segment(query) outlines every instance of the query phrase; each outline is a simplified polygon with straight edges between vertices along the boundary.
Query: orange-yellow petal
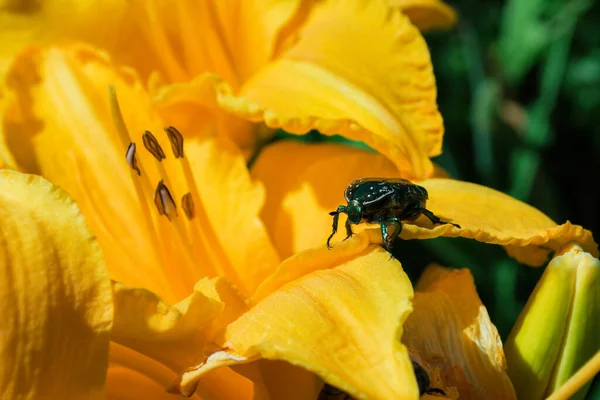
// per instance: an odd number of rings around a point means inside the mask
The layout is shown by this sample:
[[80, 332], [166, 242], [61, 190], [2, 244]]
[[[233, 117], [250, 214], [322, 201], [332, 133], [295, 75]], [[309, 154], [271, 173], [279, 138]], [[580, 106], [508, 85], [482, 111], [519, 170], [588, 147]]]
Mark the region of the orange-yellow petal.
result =
[[[264, 196], [262, 187], [250, 179], [243, 156], [227, 140], [205, 139], [195, 143], [184, 141], [185, 160], [175, 159], [163, 127], [172, 123], [159, 118], [152, 110], [149, 97], [132, 70], [115, 67], [104, 53], [83, 45], [75, 45], [66, 48], [32, 49], [22, 54], [12, 67], [7, 79], [10, 97], [4, 108], [3, 135], [18, 166], [28, 171], [38, 172], [65, 188], [81, 205], [105, 251], [111, 278], [135, 286], [147, 288], [172, 304], [189, 295], [195, 282], [205, 276], [229, 275], [232, 281], [249, 295], [257, 284], [277, 266], [278, 257], [258, 217]], [[178, 207], [184, 194], [190, 193], [195, 205], [195, 216], [190, 222], [180, 208], [178, 219], [172, 223], [159, 213], [154, 202], [154, 192], [161, 178], [169, 188]], [[127, 132], [118, 133], [114, 127], [107, 87], [115, 85]], [[159, 164], [144, 147], [142, 137], [145, 130], [153, 132], [168, 157]], [[129, 140], [137, 143], [136, 157], [141, 171], [139, 175], [128, 166], [125, 156]], [[208, 117], [204, 126], [196, 127], [211, 132], [215, 120]], [[232, 239], [244, 238], [232, 245]]]
[[[309, 11], [313, 1], [289, 0], [252, 0], [240, 2], [237, 0], [213, 1], [207, 8], [213, 7], [215, 11], [216, 22], [222, 30], [222, 45], [229, 53], [240, 84], [246, 81], [258, 70], [271, 60], [280, 46], [305, 18]], [[197, 47], [199, 42], [194, 39]]]
[[[204, 279], [196, 284], [195, 291], [185, 299], [173, 306], [169, 306], [154, 294], [148, 291], [114, 283], [113, 290], [115, 309], [115, 321], [110, 340], [115, 343], [111, 349], [111, 363], [120, 366], [152, 381], [164, 391], [170, 386], [175, 377], [191, 365], [196, 365], [202, 361], [204, 353], [215, 351], [218, 347], [216, 342], [225, 327], [248, 309], [242, 294], [224, 278]], [[254, 389], [250, 381], [228, 369], [223, 369], [207, 375], [201, 380], [198, 392], [202, 398], [215, 398], [226, 399], [235, 394], [234, 398], [247, 398]], [[239, 386], [226, 389], [220, 387], [228, 379], [232, 381], [239, 381]], [[132, 372], [123, 372], [129, 377]]]
[[457, 19], [456, 13], [452, 7], [440, 0], [388, 0], [390, 5], [394, 7], [400, 7], [406, 15], [410, 18], [411, 22], [421, 30], [440, 29], [446, 29], [451, 27], [456, 23]]
[[221, 246], [227, 258], [224, 269], [220, 274], [228, 276], [231, 281], [246, 294], [250, 295], [267, 276], [272, 273], [279, 263], [279, 257], [263, 224], [259, 217], [261, 211], [264, 207], [265, 190], [262, 184], [251, 179], [244, 159], [239, 150], [227, 140], [214, 139], [200, 142], [189, 142], [187, 149], [199, 196], [206, 208], [206, 213], [217, 240], [217, 245]]
[[507, 372], [506, 361], [500, 337], [477, 293], [469, 269], [451, 270], [436, 266], [430, 266], [424, 273], [416, 288], [413, 303], [414, 310], [405, 323], [405, 330], [402, 340], [410, 350], [418, 353], [426, 368], [440, 373], [444, 388], [453, 387], [458, 390], [460, 398], [468, 398], [473, 400], [494, 398], [505, 399], [517, 399]]
[[[140, 115], [139, 119], [147, 119], [148, 104], [144, 104], [144, 91], [132, 71], [113, 69], [106, 55], [84, 46], [76, 46], [64, 50], [55, 48], [45, 50], [29, 49], [18, 56], [6, 77], [7, 97], [3, 110], [2, 134], [18, 167], [27, 172], [40, 174], [63, 188], [76, 200], [103, 248], [111, 278], [150, 289], [168, 298], [174, 297], [172, 288], [160, 263], [159, 246], [153, 246], [153, 233], [144, 222], [146, 218], [132, 185], [130, 169], [124, 161], [125, 150], [120, 146], [112, 123], [108, 101], [107, 84], [116, 84], [131, 116]], [[137, 154], [143, 155], [141, 143]], [[174, 255], [172, 260], [178, 263], [179, 257]]]
[[202, 360], [197, 359], [207, 347], [211, 346], [219, 331], [246, 311], [245, 299], [234, 287], [223, 278], [216, 278], [211, 280], [203, 279], [197, 283], [195, 291], [182, 301], [173, 306], [169, 306], [156, 295], [144, 289], [135, 288], [117, 283], [113, 283], [113, 293], [115, 308], [115, 322], [111, 336], [111, 340], [154, 359], [178, 372], [189, 366]]
[[392, 160], [404, 174], [422, 178], [429, 177], [433, 170], [429, 157], [440, 154], [443, 132], [442, 119], [437, 109], [435, 80], [426, 43], [418, 30], [399, 9], [390, 9], [385, 0], [365, 0], [341, 1], [319, 2], [299, 34], [297, 43], [274, 61], [258, 72], [242, 88], [238, 98], [222, 84], [218, 87], [220, 105], [228, 111], [253, 121], [264, 121], [269, 127], [282, 128], [289, 132], [301, 134], [315, 128], [326, 134], [341, 134], [351, 139], [363, 141]]
[[[256, 363], [261, 374], [264, 391], [267, 395], [266, 399], [307, 400], [313, 400], [317, 398], [322, 386], [322, 382], [315, 374], [300, 367], [282, 361], [262, 359]], [[214, 371], [219, 371], [219, 368]]]
[[[322, 144], [308, 144], [292, 141], [281, 141], [267, 147], [261, 152], [252, 168], [252, 176], [263, 182], [266, 188], [266, 201], [261, 216], [274, 243], [282, 257], [288, 257], [300, 251], [324, 245], [332, 230], [332, 218], [328, 213], [336, 209], [338, 205], [345, 204], [344, 191], [347, 185], [354, 180], [367, 176], [398, 177], [398, 169], [387, 159], [381, 155], [359, 149], [332, 143]], [[333, 240], [343, 240], [345, 236], [343, 226], [345, 220], [343, 215], [340, 220], [340, 232]]]
[[505, 245], [508, 253], [522, 263], [533, 266], [543, 265], [550, 253], [559, 249], [568, 242], [573, 241], [579, 243], [586, 252], [598, 257], [598, 248], [590, 231], [569, 222], [559, 225], [535, 208], [498, 191], [476, 184], [448, 179], [430, 179], [430, 180], [414, 182], [428, 189], [429, 197], [426, 207], [443, 220], [459, 224], [461, 228], [446, 224], [433, 227], [423, 215], [416, 221], [416, 225], [405, 224], [401, 237], [407, 239], [427, 239], [441, 236], [470, 238], [488, 243]]
[[7, 170], [0, 170], [0, 270], [2, 274], [0, 281], [0, 312], [3, 316], [0, 320], [0, 398], [45, 398], [104, 399], [104, 386], [108, 357], [108, 334], [111, 327], [113, 314], [110, 286], [100, 246], [90, 232], [77, 206], [65, 192], [40, 177]]
[[[250, 0], [242, 2], [235, 0], [210, 0], [204, 1], [184, 0], [174, 3], [158, 0], [149, 1], [132, 1], [127, 18], [122, 22], [138, 28], [128, 41], [119, 43], [114, 47], [118, 54], [137, 45], [148, 46], [147, 53], [156, 61], [154, 66], [164, 77], [168, 83], [189, 81], [198, 75], [207, 72], [217, 73], [234, 87], [238, 87], [273, 57], [279, 46], [296, 28], [310, 8], [310, 2], [295, 0]], [[135, 68], [148, 69], [142, 65], [146, 60], [133, 60]]]
[[[129, 32], [123, 30], [127, 27], [120, 24], [127, 8], [125, 2], [118, 0], [108, 0], [100, 2], [92, 0], [51, 0], [36, 2], [24, 0], [13, 0], [0, 2], [0, 44], [0, 76], [3, 74], [11, 59], [29, 45], [34, 44], [53, 44], [68, 39], [90, 41], [103, 48], [115, 49], [114, 45], [118, 43], [127, 44], [122, 38], [128, 36]], [[144, 52], [131, 53], [138, 49], [131, 46], [129, 60], [141, 56]]]
[[[111, 342], [110, 357], [106, 388], [108, 399], [138, 399], [142, 398], [159, 399], [173, 399], [173, 395], [166, 391], [177, 375], [171, 369], [151, 358], [124, 346]], [[253, 382], [228, 368], [223, 368], [204, 376], [198, 390], [191, 398], [208, 400], [251, 399], [255, 390]]]
[[[402, 325], [411, 310], [412, 286], [397, 261], [381, 248], [372, 245], [348, 260], [350, 249], [328, 250], [325, 247], [292, 257], [285, 268], [289, 277], [299, 273], [300, 278], [291, 281], [264, 298], [227, 328], [222, 350], [213, 354], [202, 364], [183, 375], [180, 384], [181, 393], [188, 394], [202, 374], [221, 366], [243, 364], [262, 358], [285, 361], [314, 372], [327, 382], [358, 398], [382, 399], [399, 398], [418, 398], [418, 390], [406, 349], [399, 341], [403, 330]], [[369, 243], [363, 234], [348, 241], [344, 247], [364, 247], [359, 242]], [[319, 269], [319, 259], [324, 261]]]
[[[107, 375], [106, 388], [107, 398], [120, 400], [145, 398], [159, 400], [173, 398], [165, 390], [171, 380], [174, 379], [175, 373], [162, 364], [133, 350], [115, 343], [111, 341], [110, 350], [110, 360]], [[195, 395], [193, 398], [200, 399], [199, 395]]]

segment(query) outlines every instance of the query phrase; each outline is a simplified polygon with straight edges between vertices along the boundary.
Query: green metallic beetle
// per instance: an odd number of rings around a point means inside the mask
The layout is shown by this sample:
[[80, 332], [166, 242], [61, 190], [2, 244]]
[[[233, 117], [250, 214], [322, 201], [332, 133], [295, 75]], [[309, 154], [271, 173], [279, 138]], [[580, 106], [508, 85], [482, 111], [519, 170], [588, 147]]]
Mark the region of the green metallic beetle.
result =
[[414, 220], [422, 214], [429, 218], [433, 224], [451, 224], [460, 229], [459, 225], [449, 222], [445, 222], [425, 208], [428, 193], [426, 189], [407, 180], [398, 178], [361, 178], [351, 183], [346, 189], [344, 195], [347, 202], [346, 206], [340, 205], [337, 210], [329, 213], [333, 216], [332, 232], [327, 241], [327, 247], [330, 248], [330, 241], [337, 231], [338, 226], [339, 214], [344, 213], [348, 215], [345, 226], [347, 235], [346, 240], [353, 235], [351, 225], [363, 222], [380, 224], [383, 242], [383, 246], [390, 253], [394, 242], [402, 230], [402, 220]]

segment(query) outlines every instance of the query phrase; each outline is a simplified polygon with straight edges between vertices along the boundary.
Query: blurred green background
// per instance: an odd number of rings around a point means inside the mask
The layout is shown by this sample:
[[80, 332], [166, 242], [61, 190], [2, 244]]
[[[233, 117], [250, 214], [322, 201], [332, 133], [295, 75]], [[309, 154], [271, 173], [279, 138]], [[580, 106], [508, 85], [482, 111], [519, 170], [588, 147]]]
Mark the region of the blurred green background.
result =
[[[600, 4], [586, 0], [523, 0], [493, 1], [460, 0], [448, 3], [459, 13], [459, 22], [452, 30], [426, 33], [438, 86], [438, 103], [445, 122], [444, 153], [434, 160], [457, 179], [484, 184], [509, 194], [538, 208], [560, 224], [567, 220], [596, 232], [595, 240], [599, 241], [600, 223], [599, 209], [600, 201]], [[435, 240], [397, 242], [394, 253], [414, 281], [432, 260], [446, 266], [471, 268], [479, 293], [503, 339], [507, 336], [544, 269], [523, 266], [507, 256], [503, 249], [469, 240], [440, 238]], [[600, 400], [600, 380], [597, 376], [587, 398]], [[313, 132], [302, 139], [310, 141], [333, 140]]]
[[[438, 101], [445, 123], [444, 154], [436, 159], [455, 178], [484, 184], [502, 191], [537, 207], [559, 223], [568, 220], [600, 233], [598, 209], [600, 202], [600, 5], [589, 0], [528, 0], [486, 1], [462, 0], [450, 3], [459, 13], [459, 24], [450, 32], [426, 33], [438, 85]], [[445, 239], [424, 244], [441, 262], [456, 266], [468, 266], [473, 270], [480, 294], [487, 306], [502, 336], [506, 337], [542, 271], [521, 266], [507, 257], [503, 250], [467, 241]]]

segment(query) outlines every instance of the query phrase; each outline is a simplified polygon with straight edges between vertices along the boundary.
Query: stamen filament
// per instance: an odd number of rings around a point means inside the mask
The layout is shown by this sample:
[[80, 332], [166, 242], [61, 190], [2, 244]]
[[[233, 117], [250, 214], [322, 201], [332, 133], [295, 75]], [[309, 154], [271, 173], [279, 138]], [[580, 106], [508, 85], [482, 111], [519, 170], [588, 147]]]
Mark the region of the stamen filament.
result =
[[122, 114], [116, 93], [116, 89], [114, 85], [108, 85], [109, 95], [109, 99], [111, 111], [111, 115], [121, 143], [121, 148], [127, 148], [130, 142], [131, 142], [129, 133], [126, 127]]
[[196, 215], [203, 225], [210, 228], [204, 230], [198, 229], [198, 225], [190, 221], [190, 227], [194, 236], [198, 238], [202, 243], [205, 250], [211, 259], [212, 263], [219, 274], [229, 276], [235, 284], [239, 285], [242, 283], [236, 281], [237, 274], [231, 264], [220, 245], [215, 246], [211, 246], [210, 243], [220, 243], [219, 239], [212, 229], [212, 225], [200, 198], [189, 162], [186, 158], [180, 158], [181, 165], [187, 185], [191, 189], [192, 197], [195, 198], [198, 205]]
[[186, 260], [186, 265], [191, 276], [195, 281], [198, 276], [196, 276], [195, 263], [195, 259], [191, 251], [192, 243], [189, 238], [186, 231], [181, 224], [178, 218], [178, 214], [175, 202], [169, 190], [162, 180], [159, 183], [155, 192], [154, 200], [160, 215], [165, 215], [173, 226], [179, 239], [179, 244], [184, 256]]
[[[135, 176], [136, 171], [131, 169], [131, 176], [134, 189], [141, 207], [142, 219], [144, 220], [145, 228], [148, 233], [153, 249], [156, 249], [157, 255], [163, 266], [167, 260], [165, 252], [165, 248], [159, 240], [153, 222], [154, 220], [150, 211], [149, 205], [144, 194], [144, 185], [148, 193], [152, 193], [152, 189], [147, 175], [143, 171], [143, 165], [139, 164], [137, 168], [141, 171], [139, 176]], [[130, 135], [127, 129], [122, 115], [115, 88], [113, 85], [109, 85], [109, 100], [113, 121], [123, 148], [128, 148], [130, 141]]]
[[[210, 227], [212, 226], [202, 206], [201, 199], [197, 190], [195, 181], [188, 161], [184, 156], [184, 140], [183, 136], [175, 127], [167, 126], [164, 129], [170, 140], [175, 157], [180, 159], [180, 163], [187, 186], [193, 191], [187, 194], [181, 199], [189, 204], [183, 206], [189, 221], [188, 226], [193, 238], [199, 242], [210, 259], [217, 273], [222, 275], [225, 274], [234, 278], [236, 275], [228, 259], [220, 246], [211, 246], [210, 243], [219, 243], [219, 239]], [[196, 214], [193, 200], [195, 196], [200, 205], [201, 219], [205, 226], [209, 227], [206, 231], [199, 229], [197, 225], [191, 221]], [[192, 211], [189, 215], [187, 210]]]
[[588, 382], [592, 380], [597, 373], [600, 372], [600, 351], [599, 351], [590, 359], [568, 380], [556, 391], [549, 396], [546, 400], [565, 400], [570, 398]]

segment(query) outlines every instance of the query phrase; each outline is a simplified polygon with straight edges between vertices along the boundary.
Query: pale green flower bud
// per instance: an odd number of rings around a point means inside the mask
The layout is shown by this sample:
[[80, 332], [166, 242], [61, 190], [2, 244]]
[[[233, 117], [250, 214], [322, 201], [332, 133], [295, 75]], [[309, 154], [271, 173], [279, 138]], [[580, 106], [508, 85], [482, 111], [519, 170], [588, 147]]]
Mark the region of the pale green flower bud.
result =
[[[600, 261], [584, 251], [576, 244], [569, 244], [559, 252], [549, 264], [514, 327], [505, 345], [505, 350], [508, 366], [508, 373], [519, 398], [531, 400], [541, 399], [555, 391], [566, 381], [591, 357], [600, 349]], [[588, 382], [572, 399], [582, 399], [589, 388]]]

